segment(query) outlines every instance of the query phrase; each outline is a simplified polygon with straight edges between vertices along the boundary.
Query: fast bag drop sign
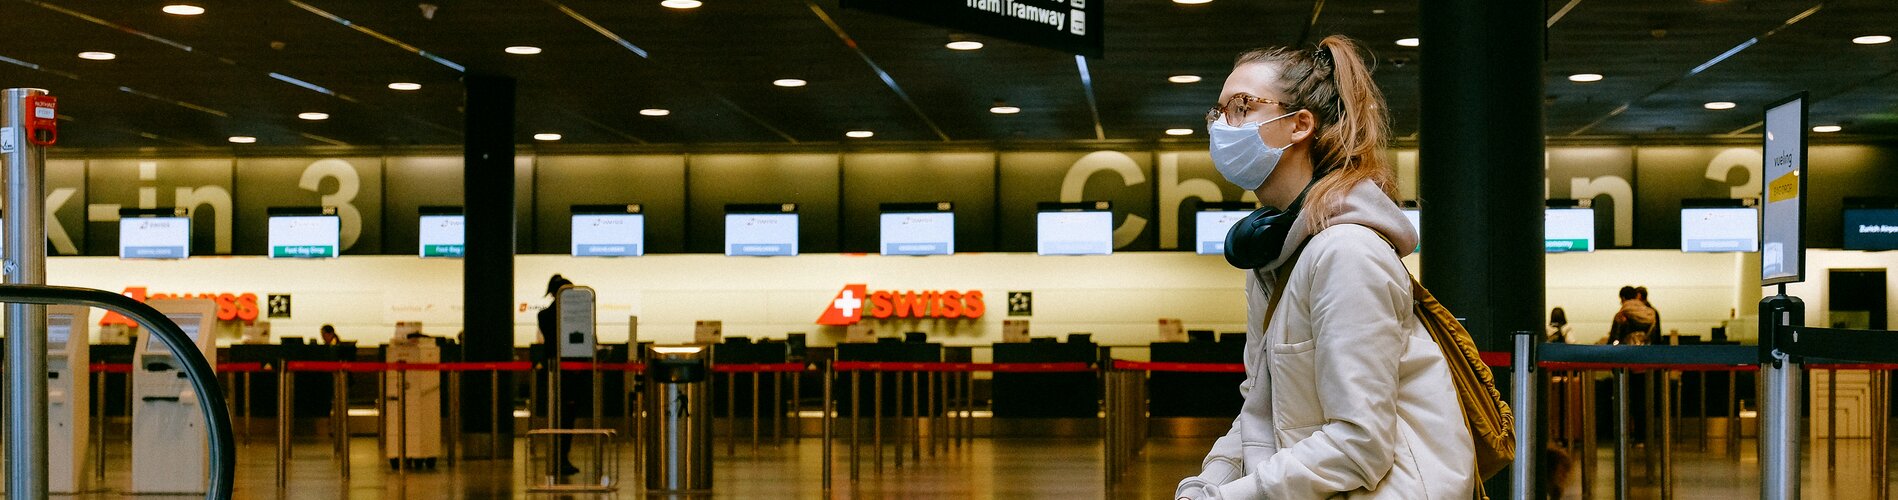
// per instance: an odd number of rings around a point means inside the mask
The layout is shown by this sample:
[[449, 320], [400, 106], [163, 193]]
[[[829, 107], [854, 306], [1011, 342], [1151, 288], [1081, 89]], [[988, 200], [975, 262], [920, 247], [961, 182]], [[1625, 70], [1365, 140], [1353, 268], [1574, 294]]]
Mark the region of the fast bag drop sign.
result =
[[848, 9], [860, 10], [932, 25], [986, 35], [1089, 57], [1098, 58], [1103, 56], [1104, 0], [842, 0], [841, 7]]
[[888, 291], [884, 290], [870, 291], [865, 284], [847, 284], [830, 302], [817, 321], [818, 325], [843, 326], [856, 324], [866, 318], [879, 319], [897, 318], [936, 319], [979, 319], [986, 313], [982, 292], [977, 290], [961, 291]]

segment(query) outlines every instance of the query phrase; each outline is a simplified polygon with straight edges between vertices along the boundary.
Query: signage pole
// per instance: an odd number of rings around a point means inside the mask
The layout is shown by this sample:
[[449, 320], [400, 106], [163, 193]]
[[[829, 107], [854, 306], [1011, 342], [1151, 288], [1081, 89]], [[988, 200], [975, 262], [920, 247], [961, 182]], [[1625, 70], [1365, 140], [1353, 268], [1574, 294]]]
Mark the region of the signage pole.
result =
[[[8, 304], [5, 308], [8, 412], [6, 423], [8, 466], [6, 489], [9, 498], [45, 498], [48, 494], [47, 366], [46, 323], [45, 305]], [[39, 89], [13, 88], [4, 90], [4, 108], [0, 108], [0, 169], [4, 169], [5, 185], [4, 230], [4, 282], [10, 284], [44, 284], [46, 238], [43, 214], [43, 146], [29, 132], [34, 115], [32, 101], [45, 98], [47, 91]]]

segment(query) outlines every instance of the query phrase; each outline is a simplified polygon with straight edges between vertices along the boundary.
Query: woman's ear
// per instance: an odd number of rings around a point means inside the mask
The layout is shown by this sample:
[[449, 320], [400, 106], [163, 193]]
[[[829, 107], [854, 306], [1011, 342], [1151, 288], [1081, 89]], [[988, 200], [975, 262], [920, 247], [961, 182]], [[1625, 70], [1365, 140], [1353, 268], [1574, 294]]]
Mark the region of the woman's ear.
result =
[[1316, 122], [1315, 115], [1307, 109], [1301, 109], [1288, 119], [1292, 121], [1293, 128], [1290, 135], [1290, 139], [1292, 144], [1303, 142], [1314, 135], [1316, 130]]

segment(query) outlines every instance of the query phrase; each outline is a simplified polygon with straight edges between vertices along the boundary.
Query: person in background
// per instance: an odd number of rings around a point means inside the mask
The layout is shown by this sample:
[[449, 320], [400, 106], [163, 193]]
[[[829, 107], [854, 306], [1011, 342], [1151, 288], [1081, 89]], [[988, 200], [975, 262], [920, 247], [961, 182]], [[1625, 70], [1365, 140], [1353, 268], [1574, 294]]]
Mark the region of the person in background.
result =
[[1612, 345], [1642, 345], [1648, 342], [1657, 321], [1655, 311], [1642, 300], [1637, 289], [1632, 286], [1623, 286], [1618, 293], [1621, 303], [1621, 307], [1613, 318], [1610, 332], [1604, 343]]
[[1547, 330], [1546, 342], [1551, 343], [1566, 343], [1572, 328], [1568, 323], [1564, 309], [1560, 307], [1554, 307], [1550, 314], [1550, 320]]
[[[548, 281], [546, 295], [553, 298], [554, 302], [536, 314], [543, 356], [539, 361], [546, 367], [548, 376], [559, 376], [561, 384], [558, 429], [573, 429], [581, 411], [590, 411], [590, 407], [582, 408], [582, 399], [590, 405], [591, 397], [582, 398], [581, 395], [590, 395], [591, 375], [585, 372], [570, 372], [559, 370], [558, 322], [557, 313], [560, 289], [574, 283], [559, 274], [554, 274]], [[556, 453], [561, 458], [561, 475], [571, 475], [580, 472], [569, 457], [572, 440], [572, 436], [560, 436], [558, 440]]]
[[1658, 338], [1666, 331], [1662, 329], [1661, 319], [1657, 309], [1653, 305], [1649, 299], [1649, 292], [1646, 286], [1637, 286], [1635, 289], [1639, 299], [1653, 314], [1654, 319], [1650, 331], [1650, 343], [1667, 343]]
[[333, 325], [329, 324], [325, 324], [320, 327], [320, 341], [322, 345], [330, 346], [339, 345], [341, 341]]

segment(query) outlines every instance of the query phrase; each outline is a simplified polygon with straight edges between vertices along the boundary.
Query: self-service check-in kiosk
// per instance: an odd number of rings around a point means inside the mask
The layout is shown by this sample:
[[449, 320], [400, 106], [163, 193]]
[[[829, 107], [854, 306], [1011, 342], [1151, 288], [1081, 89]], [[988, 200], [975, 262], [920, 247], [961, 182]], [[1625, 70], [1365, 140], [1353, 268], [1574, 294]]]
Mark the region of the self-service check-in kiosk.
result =
[[90, 308], [78, 306], [47, 306], [48, 390], [48, 484], [50, 492], [58, 494], [78, 493], [87, 487], [86, 463], [91, 455], [90, 403], [91, 396], [88, 324]]
[[[384, 419], [385, 445], [384, 454], [392, 469], [402, 465], [407, 468], [434, 467], [438, 458], [443, 456], [441, 398], [441, 372], [431, 371], [396, 371], [388, 373], [384, 380], [384, 410], [389, 416]], [[387, 347], [385, 357], [386, 363], [433, 364], [441, 362], [441, 349], [433, 337], [421, 335], [419, 322], [398, 323], [396, 334]]]
[[[204, 494], [208, 475], [206, 422], [195, 393], [180, 363], [164, 343], [148, 333], [138, 336], [135, 349], [132, 388], [132, 472], [131, 493]], [[155, 299], [146, 303], [179, 325], [215, 370], [214, 329], [217, 311], [216, 301], [208, 299]]]

